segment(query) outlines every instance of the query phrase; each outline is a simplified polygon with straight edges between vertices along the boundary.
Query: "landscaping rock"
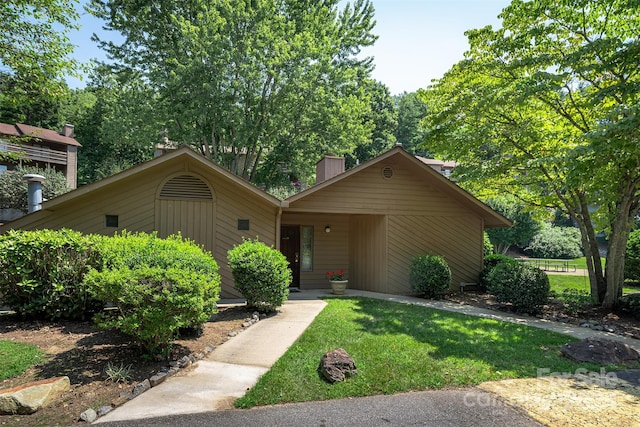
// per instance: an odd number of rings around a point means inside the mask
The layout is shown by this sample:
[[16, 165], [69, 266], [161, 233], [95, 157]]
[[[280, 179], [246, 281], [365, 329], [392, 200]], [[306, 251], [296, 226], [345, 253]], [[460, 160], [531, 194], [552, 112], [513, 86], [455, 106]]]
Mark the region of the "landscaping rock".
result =
[[599, 338], [588, 338], [581, 341], [567, 344], [561, 348], [561, 352], [564, 356], [580, 362], [591, 362], [605, 364], [614, 364], [621, 365], [632, 364], [638, 361], [640, 354], [634, 349], [623, 343], [607, 339]]
[[145, 392], [151, 388], [150, 381], [147, 379], [142, 382], [137, 384], [133, 387], [132, 393], [134, 397], [136, 397], [141, 394]]
[[340, 348], [329, 352], [322, 356], [319, 368], [322, 374], [329, 382], [333, 383], [345, 380], [345, 378], [357, 374], [355, 363], [351, 356], [343, 349]]
[[8, 415], [11, 414], [31, 414], [48, 405], [59, 397], [64, 392], [70, 390], [70, 381], [68, 377], [64, 376], [25, 384], [20, 386], [4, 390], [0, 390], [0, 414]]
[[111, 404], [114, 408], [118, 407], [129, 401], [130, 399], [129, 397], [120, 395], [122, 396], [120, 396], [112, 401]]
[[149, 378], [150, 384], [153, 388], [154, 387], [163, 382], [168, 376], [166, 372], [162, 372], [157, 374], [156, 374]]
[[104, 416], [105, 415], [113, 410], [113, 407], [109, 405], [105, 405], [105, 406], [100, 407], [97, 412], [98, 417]]
[[97, 414], [95, 410], [91, 408], [89, 408], [80, 414], [80, 420], [90, 423], [91, 423], [97, 419]]

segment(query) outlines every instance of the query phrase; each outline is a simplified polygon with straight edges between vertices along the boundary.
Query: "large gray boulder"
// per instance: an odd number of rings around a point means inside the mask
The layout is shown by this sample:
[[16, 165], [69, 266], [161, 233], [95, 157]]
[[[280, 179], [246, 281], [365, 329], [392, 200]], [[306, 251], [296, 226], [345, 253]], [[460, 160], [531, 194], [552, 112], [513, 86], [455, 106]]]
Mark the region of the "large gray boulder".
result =
[[580, 362], [591, 362], [603, 364], [628, 365], [637, 362], [640, 357], [640, 353], [626, 344], [613, 340], [602, 338], [588, 338], [581, 341], [567, 344], [561, 348], [561, 352], [564, 356]]
[[329, 352], [322, 356], [319, 369], [322, 374], [329, 382], [333, 383], [343, 381], [348, 377], [357, 374], [357, 370], [353, 359], [344, 349], [340, 348]]
[[63, 393], [70, 389], [70, 381], [68, 377], [64, 376], [25, 384], [20, 386], [4, 390], [0, 390], [0, 414], [6, 415], [13, 414], [31, 414], [55, 401]]

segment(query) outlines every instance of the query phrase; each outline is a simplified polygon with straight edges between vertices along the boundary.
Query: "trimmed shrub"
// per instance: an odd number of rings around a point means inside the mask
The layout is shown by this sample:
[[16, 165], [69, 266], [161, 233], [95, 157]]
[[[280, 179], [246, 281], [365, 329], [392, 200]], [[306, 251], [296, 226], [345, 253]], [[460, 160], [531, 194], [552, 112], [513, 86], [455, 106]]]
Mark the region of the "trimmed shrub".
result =
[[498, 302], [507, 303], [511, 303], [514, 309], [518, 311], [534, 314], [539, 313], [548, 300], [550, 288], [548, 277], [543, 271], [535, 267], [523, 264], [506, 262], [507, 263], [500, 263], [491, 270], [486, 279], [488, 286], [488, 292], [494, 296]]
[[124, 267], [100, 271], [94, 270], [85, 277], [85, 282], [94, 295], [102, 300], [111, 302], [118, 308], [112, 313], [98, 314], [95, 319], [98, 326], [105, 329], [114, 328], [133, 337], [150, 354], [168, 354], [172, 343], [180, 328], [191, 327], [200, 327], [215, 313], [219, 290], [219, 278], [217, 274], [209, 275], [189, 269], [174, 267], [169, 268], [141, 266], [135, 269]]
[[424, 254], [412, 258], [409, 270], [409, 278], [412, 289], [416, 292], [423, 294], [425, 298], [438, 298], [450, 291], [451, 282], [451, 271], [444, 257], [438, 255]]
[[117, 309], [117, 317], [99, 316], [96, 320], [99, 327], [106, 328], [115, 328], [135, 338], [142, 347], [150, 353], [159, 352], [168, 352], [172, 342], [180, 328], [200, 328], [215, 313], [220, 290], [220, 278], [217, 264], [211, 255], [189, 239], [183, 239], [179, 233], [164, 239], [157, 238], [157, 234], [123, 232], [112, 237], [101, 237], [100, 248], [103, 254], [103, 267], [90, 272], [85, 279], [90, 292], [101, 300], [112, 303]]
[[132, 269], [147, 267], [169, 268], [171, 267], [194, 271], [217, 278], [219, 284], [218, 265], [210, 253], [204, 250], [193, 241], [182, 237], [179, 233], [163, 239], [157, 237], [157, 232], [147, 233], [140, 232], [134, 233], [125, 231], [110, 237], [106, 237], [102, 239], [100, 248], [103, 255], [105, 269], [120, 268], [124, 267]]
[[640, 229], [631, 232], [628, 239], [625, 255], [625, 262], [624, 275], [625, 279], [635, 282], [640, 282]]
[[94, 238], [72, 230], [63, 229], [58, 231], [49, 230], [21, 231], [12, 230], [0, 237], [0, 294], [4, 302], [23, 317], [49, 320], [64, 319], [75, 319], [84, 320], [103, 307], [103, 303], [91, 297], [83, 283], [84, 276], [92, 268], [99, 267], [101, 263], [101, 256]]
[[266, 311], [274, 311], [286, 301], [288, 294], [288, 288], [292, 280], [292, 273], [288, 266], [288, 262], [285, 256], [277, 250], [261, 242], [257, 238], [253, 240], [249, 239], [229, 250], [227, 256], [230, 268], [235, 282], [235, 286], [247, 300], [247, 306]]
[[506, 255], [498, 254], [492, 254], [485, 257], [483, 261], [483, 268], [479, 276], [478, 282], [482, 290], [486, 291], [488, 285], [487, 280], [487, 276], [491, 271], [495, 267], [501, 263], [519, 263], [514, 259]]
[[619, 306], [622, 310], [631, 314], [640, 320], [640, 293], [634, 293], [632, 294], [625, 295], [619, 298], [618, 302]]
[[525, 249], [525, 253], [532, 257], [537, 258], [562, 259], [573, 259], [583, 256], [581, 245], [581, 238], [579, 230], [573, 227], [557, 227], [546, 225], [533, 237], [530, 243]]

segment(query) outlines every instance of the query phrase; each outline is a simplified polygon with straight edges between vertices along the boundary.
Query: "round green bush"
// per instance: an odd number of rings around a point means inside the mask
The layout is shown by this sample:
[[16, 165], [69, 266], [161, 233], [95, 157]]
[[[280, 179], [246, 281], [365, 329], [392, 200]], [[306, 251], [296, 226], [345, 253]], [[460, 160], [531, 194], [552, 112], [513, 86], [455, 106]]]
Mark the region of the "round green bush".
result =
[[48, 230], [25, 231], [19, 230], [12, 230], [0, 237], [0, 294], [4, 302], [23, 317], [47, 320], [65, 319], [84, 320], [102, 308], [104, 304], [91, 296], [83, 283], [84, 276], [92, 268], [99, 267], [102, 262], [96, 239], [91, 236], [84, 236], [76, 231], [64, 229], [58, 231]]
[[234, 246], [234, 248], [228, 251], [227, 257], [236, 287], [246, 299], [247, 306], [266, 311], [274, 311], [286, 301], [288, 294], [288, 288], [292, 280], [292, 274], [285, 256], [277, 250], [261, 242], [257, 240], [244, 240], [242, 244]]
[[549, 281], [547, 275], [541, 270], [535, 267], [519, 263], [503, 262], [494, 267], [487, 276], [486, 280], [488, 284], [488, 292], [494, 296], [498, 302], [507, 303], [511, 303], [514, 309], [518, 311], [533, 314], [539, 313], [547, 302], [549, 297], [550, 287]]
[[165, 239], [158, 238], [156, 233], [131, 233], [124, 231], [111, 237], [102, 237], [99, 244], [103, 257], [103, 264], [88, 274], [85, 279], [88, 288], [95, 297], [113, 304], [116, 308], [117, 316], [111, 317], [104, 315], [95, 318], [98, 325], [104, 328], [114, 328], [134, 337], [148, 353], [167, 352], [180, 328], [200, 328], [215, 312], [220, 290], [220, 277], [217, 264], [212, 255], [190, 240], [182, 238], [180, 234], [170, 236]]
[[115, 312], [99, 314], [94, 318], [99, 327], [107, 329], [114, 328], [133, 337], [144, 350], [152, 355], [169, 353], [172, 343], [180, 328], [200, 328], [216, 311], [216, 303], [219, 295], [220, 281], [218, 274], [205, 274], [190, 269], [141, 266], [134, 269], [126, 267], [107, 269], [101, 271], [93, 270], [87, 274], [85, 281], [91, 292], [99, 299], [112, 302], [116, 308]]
[[412, 258], [409, 269], [409, 278], [412, 289], [416, 292], [423, 294], [425, 298], [438, 298], [450, 291], [451, 282], [451, 271], [444, 257], [438, 255], [428, 254], [424, 254]]
[[624, 278], [634, 282], [640, 282], [640, 229], [630, 232], [630, 234], [627, 243], [625, 257]]
[[581, 245], [581, 238], [579, 230], [573, 227], [558, 227], [546, 225], [535, 235], [529, 244], [525, 249], [525, 253], [530, 256], [536, 258], [561, 259], [574, 259], [583, 256]]
[[498, 254], [492, 254], [485, 257], [483, 261], [483, 268], [479, 276], [478, 282], [480, 287], [483, 291], [486, 291], [488, 285], [487, 280], [487, 276], [493, 268], [502, 263], [519, 263], [514, 259], [506, 255]]

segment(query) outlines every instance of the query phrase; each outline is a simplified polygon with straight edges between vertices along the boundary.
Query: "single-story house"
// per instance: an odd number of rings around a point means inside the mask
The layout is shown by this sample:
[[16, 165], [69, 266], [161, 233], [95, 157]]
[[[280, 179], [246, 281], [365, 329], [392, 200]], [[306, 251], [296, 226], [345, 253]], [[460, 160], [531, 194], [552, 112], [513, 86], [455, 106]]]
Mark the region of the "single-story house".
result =
[[443, 255], [451, 267], [454, 287], [461, 282], [475, 282], [482, 267], [483, 255], [483, 232], [485, 228], [511, 226], [510, 222], [438, 172], [398, 146], [375, 158], [344, 172], [344, 159], [328, 155], [317, 163], [317, 185], [281, 201], [188, 148], [179, 149], [97, 182], [84, 186], [44, 203], [42, 209], [0, 227], [0, 233], [13, 229], [72, 228], [85, 233], [111, 234], [122, 230], [151, 232], [156, 230], [161, 238], [177, 232], [196, 241], [213, 254], [220, 267], [223, 297], [239, 296], [226, 260], [226, 252], [245, 238], [256, 238], [279, 249], [287, 256], [294, 274], [294, 285], [302, 289], [329, 287], [325, 272], [344, 269], [351, 288], [399, 294], [409, 293], [408, 268], [412, 256], [428, 252]]

